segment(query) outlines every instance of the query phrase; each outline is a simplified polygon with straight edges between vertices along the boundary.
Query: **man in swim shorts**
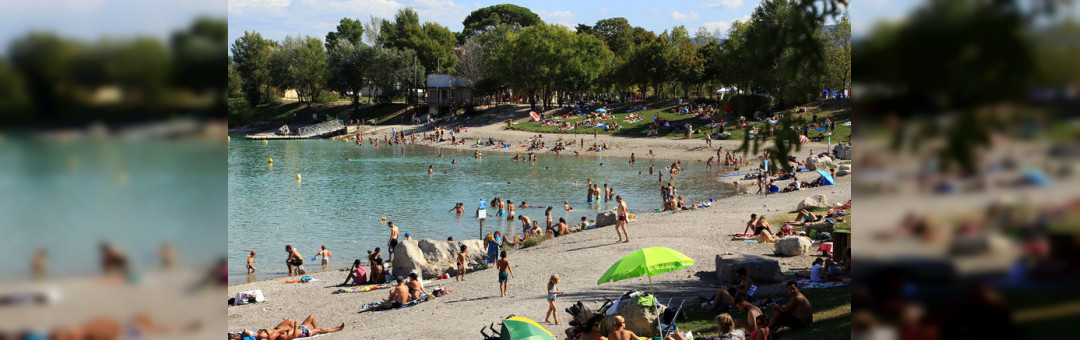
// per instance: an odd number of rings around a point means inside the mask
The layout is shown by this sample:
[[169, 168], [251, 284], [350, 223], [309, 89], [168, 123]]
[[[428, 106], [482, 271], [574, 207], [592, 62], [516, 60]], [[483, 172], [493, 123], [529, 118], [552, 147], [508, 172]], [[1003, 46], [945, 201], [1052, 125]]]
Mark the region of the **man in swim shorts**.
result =
[[291, 247], [291, 245], [286, 245], [285, 250], [289, 254], [287, 258], [286, 262], [288, 269], [288, 275], [291, 276], [295, 273], [300, 274], [298, 270], [303, 263], [302, 258], [298, 251]]
[[[629, 243], [629, 237], [626, 229], [628, 211], [627, 213], [627, 204], [622, 200], [621, 196], [616, 196], [615, 198], [618, 205], [616, 214], [617, 214], [616, 230], [619, 237], [619, 242]], [[623, 240], [623, 235], [625, 235], [625, 240]]]
[[391, 229], [391, 233], [390, 238], [387, 244], [388, 246], [388, 259], [387, 261], [392, 263], [394, 257], [394, 253], [396, 245], [398, 244], [399, 230], [393, 223], [392, 221], [388, 221], [388, 225]]
[[508, 279], [514, 276], [509, 262], [507, 259], [507, 253], [504, 249], [500, 254], [501, 259], [496, 262], [496, 265], [499, 272], [498, 281], [500, 283], [500, 287], [501, 297], [505, 297], [507, 293], [508, 285]]

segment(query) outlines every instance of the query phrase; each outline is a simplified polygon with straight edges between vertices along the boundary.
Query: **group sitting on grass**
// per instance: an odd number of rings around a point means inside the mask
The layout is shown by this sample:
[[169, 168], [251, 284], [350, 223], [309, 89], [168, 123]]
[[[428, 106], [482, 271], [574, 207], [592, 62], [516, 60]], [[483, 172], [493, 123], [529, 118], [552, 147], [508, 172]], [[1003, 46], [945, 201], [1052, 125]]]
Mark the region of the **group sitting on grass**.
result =
[[[773, 339], [777, 331], [782, 327], [788, 327], [794, 330], [809, 328], [813, 322], [813, 312], [810, 301], [801, 293], [795, 281], [790, 281], [785, 284], [790, 297], [786, 304], [781, 305], [771, 300], [759, 307], [749, 302], [746, 295], [739, 293], [733, 298], [733, 305], [738, 311], [746, 313], [746, 320], [734, 320], [728, 313], [721, 313], [716, 318], [717, 326], [719, 335], [702, 337], [708, 340], [726, 340], [741, 339], [766, 340]], [[684, 335], [677, 332], [666, 338], [668, 340], [685, 340]], [[762, 308], [774, 311], [770, 317]]]

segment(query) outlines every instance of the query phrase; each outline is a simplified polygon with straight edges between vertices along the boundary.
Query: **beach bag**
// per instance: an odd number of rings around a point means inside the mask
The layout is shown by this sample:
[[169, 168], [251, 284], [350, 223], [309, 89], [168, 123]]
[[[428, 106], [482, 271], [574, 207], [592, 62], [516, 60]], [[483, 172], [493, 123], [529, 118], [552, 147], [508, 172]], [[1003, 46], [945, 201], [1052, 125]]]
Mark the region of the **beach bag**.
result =
[[244, 291], [237, 293], [234, 299], [236, 305], [240, 305], [257, 302], [264, 302], [265, 298], [261, 290], [251, 290], [247, 291]]

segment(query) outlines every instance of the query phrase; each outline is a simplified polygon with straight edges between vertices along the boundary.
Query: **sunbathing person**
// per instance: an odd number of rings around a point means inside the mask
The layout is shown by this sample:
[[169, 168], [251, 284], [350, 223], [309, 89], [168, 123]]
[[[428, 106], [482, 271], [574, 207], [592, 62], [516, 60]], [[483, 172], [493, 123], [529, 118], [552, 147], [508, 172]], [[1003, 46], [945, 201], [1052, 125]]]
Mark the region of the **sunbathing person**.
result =
[[746, 321], [740, 320], [735, 320], [736, 327], [742, 328], [747, 332], [757, 329], [757, 325], [756, 320], [758, 316], [763, 315], [762, 311], [757, 307], [745, 300], [742, 296], [735, 297], [735, 307], [740, 311], [748, 313]]
[[419, 300], [423, 297], [425, 297], [429, 294], [424, 289], [422, 280], [419, 277], [417, 273], [413, 272], [414, 273], [410, 273], [408, 282], [405, 284], [411, 297], [411, 300]]
[[322, 334], [338, 332], [344, 329], [345, 325], [343, 322], [338, 328], [328, 329], [318, 327], [313, 316], [309, 315], [302, 323], [298, 323], [294, 320], [290, 319], [285, 320], [273, 328], [267, 329], [261, 329], [253, 333], [246, 329], [242, 332], [238, 333], [229, 333], [228, 339], [235, 339], [239, 340], [243, 339], [274, 340], [289, 340], [310, 337]]
[[379, 304], [372, 306], [366, 307], [365, 310], [378, 309], [397, 308], [401, 307], [410, 300], [411, 296], [409, 293], [408, 288], [404, 283], [404, 277], [396, 277], [396, 284], [389, 294], [388, 298]]
[[759, 243], [772, 243], [777, 241], [780, 237], [775, 236], [773, 232], [770, 227], [765, 215], [761, 215], [758, 219], [756, 226], [756, 231]]
[[699, 302], [703, 302], [702, 307], [709, 309], [716, 309], [723, 303], [733, 307], [735, 303], [734, 296], [740, 296], [745, 297], [750, 295], [750, 290], [753, 285], [753, 281], [748, 276], [745, 267], [741, 267], [736, 270], [736, 274], [739, 282], [736, 286], [723, 288], [718, 291], [711, 299], [700, 296], [698, 297]]
[[[731, 240], [737, 240], [752, 239], [754, 238], [744, 236], [754, 227], [757, 220], [757, 214], [752, 213], [749, 221], [746, 223], [746, 227], [742, 233], [735, 235], [737, 236]], [[755, 235], [758, 233], [755, 229]]]

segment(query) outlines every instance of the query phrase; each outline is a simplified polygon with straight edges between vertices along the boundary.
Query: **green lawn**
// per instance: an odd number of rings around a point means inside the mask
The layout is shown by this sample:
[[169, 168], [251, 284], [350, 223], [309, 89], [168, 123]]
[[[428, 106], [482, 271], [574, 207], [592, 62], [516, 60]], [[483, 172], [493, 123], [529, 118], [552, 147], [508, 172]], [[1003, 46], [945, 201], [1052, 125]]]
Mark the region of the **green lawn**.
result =
[[[809, 299], [814, 310], [814, 323], [810, 329], [794, 330], [783, 328], [774, 335], [778, 338], [791, 339], [850, 339], [851, 314], [850, 287], [838, 287], [823, 289], [809, 289], [801, 291]], [[696, 338], [700, 335], [717, 335], [717, 329], [715, 319], [717, 312], [703, 309], [698, 306], [692, 304], [688, 307], [684, 307], [688, 319], [677, 324], [681, 331], [692, 331]], [[736, 320], [746, 320], [745, 312], [728, 313]], [[790, 297], [786, 294], [782, 296], [767, 296], [754, 298], [782, 298], [786, 300]], [[771, 316], [775, 311], [765, 309], [765, 313]], [[748, 338], [750, 332], [746, 332]]]
[[[542, 126], [537, 122], [528, 122], [515, 124], [511, 129], [541, 133], [592, 134], [595, 130], [598, 135], [607, 135], [645, 137], [655, 115], [667, 120], [672, 124], [681, 125], [689, 122], [697, 132], [691, 138], [705, 140], [705, 134], [699, 131], [708, 131], [704, 126], [711, 122], [703, 119], [692, 118], [693, 114], [685, 114], [671, 113], [670, 109], [675, 105], [656, 107], [648, 110], [629, 113], [624, 113], [632, 105], [622, 105], [612, 108], [614, 119], [605, 122], [616, 122], [622, 127], [618, 130], [606, 131], [599, 129], [581, 127], [568, 130], [559, 130], [557, 126]], [[839, 124], [850, 116], [850, 107], [834, 107], [837, 105], [822, 105], [809, 108], [807, 112], [797, 115], [809, 119], [813, 113], [817, 113], [819, 117], [829, 117], [837, 121], [833, 142], [850, 141], [851, 127]], [[742, 129], [729, 129], [733, 140], [741, 140], [746, 132]], [[683, 133], [660, 130], [659, 135], [664, 137], [683, 138]], [[624, 122], [629, 114], [640, 114], [642, 119], [634, 123]], [[558, 118], [554, 120], [567, 122], [573, 124], [582, 120], [582, 116], [575, 116], [567, 119]], [[825, 135], [826, 131], [810, 131], [811, 138]], [[752, 123], [753, 128], [760, 129], [764, 128], [768, 123]], [[553, 111], [553, 115], [560, 116], [567, 111], [561, 109]]]

